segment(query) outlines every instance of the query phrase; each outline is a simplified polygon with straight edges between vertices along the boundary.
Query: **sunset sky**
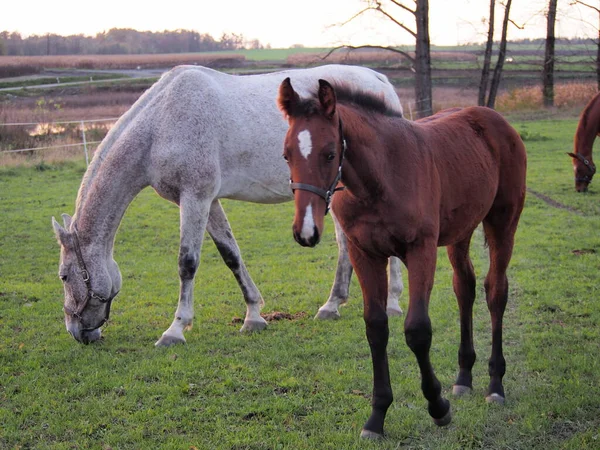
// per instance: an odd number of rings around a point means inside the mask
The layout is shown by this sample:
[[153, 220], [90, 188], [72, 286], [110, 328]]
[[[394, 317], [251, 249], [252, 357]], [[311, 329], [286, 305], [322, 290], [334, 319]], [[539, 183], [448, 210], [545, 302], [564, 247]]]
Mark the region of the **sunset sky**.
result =
[[[262, 44], [277, 48], [285, 48], [295, 44], [311, 47], [328, 47], [343, 44], [400, 45], [414, 43], [414, 39], [397, 26], [375, 14], [366, 14], [344, 26], [339, 26], [365, 7], [361, 0], [305, 0], [301, 2], [281, 0], [172, 0], [159, 3], [135, 0], [106, 0], [84, 4], [73, 0], [41, 1], [37, 0], [23, 1], [8, 0], [3, 6], [0, 18], [0, 31], [16, 31], [24, 35], [53, 33], [61, 35], [81, 34], [90, 35], [113, 28], [130, 28], [142, 31], [158, 31], [184, 29], [207, 33], [217, 39], [224, 33], [242, 34], [246, 39], [258, 39]], [[432, 44], [450, 45], [480, 42], [484, 39], [486, 27], [481, 20], [488, 15], [489, 0], [430, 0], [430, 35]], [[510, 26], [509, 39], [545, 37], [545, 22], [544, 11], [547, 7], [547, 0], [514, 1], [511, 17], [523, 30]], [[569, 5], [570, 1], [559, 2], [560, 9], [556, 29], [557, 35], [563, 37], [598, 37], [598, 15], [588, 8]], [[496, 13], [498, 28], [505, 9], [498, 4]], [[397, 14], [398, 18], [413, 26], [410, 15]], [[589, 4], [600, 6], [600, 0], [588, 0]], [[397, 11], [397, 7], [389, 6], [390, 13]], [[412, 0], [406, 0], [406, 4], [413, 4]]]

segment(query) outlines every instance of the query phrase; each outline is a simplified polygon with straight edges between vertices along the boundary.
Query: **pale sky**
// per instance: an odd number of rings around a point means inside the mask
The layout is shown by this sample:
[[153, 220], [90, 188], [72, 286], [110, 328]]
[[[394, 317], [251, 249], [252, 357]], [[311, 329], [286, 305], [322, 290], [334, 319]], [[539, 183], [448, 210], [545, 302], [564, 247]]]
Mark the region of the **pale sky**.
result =
[[[343, 44], [360, 45], [400, 45], [414, 43], [414, 39], [387, 19], [372, 13], [360, 17], [343, 26], [339, 26], [365, 7], [361, 0], [169, 0], [160, 2], [133, 0], [105, 0], [83, 3], [73, 0], [5, 0], [0, 17], [0, 31], [17, 31], [24, 35], [53, 33], [61, 35], [81, 34], [91, 35], [114, 28], [130, 28], [142, 31], [157, 31], [185, 29], [209, 34], [218, 40], [224, 32], [241, 34], [248, 40], [257, 39], [264, 45], [270, 44], [274, 48], [286, 48], [297, 43], [309, 47], [329, 47]], [[487, 27], [481, 22], [488, 14], [489, 0], [430, 0], [430, 38], [433, 45], [452, 45], [483, 41]], [[598, 38], [599, 17], [591, 9], [580, 6], [569, 6], [570, 0], [560, 0], [556, 32], [558, 37], [585, 37]], [[544, 37], [546, 32], [544, 13], [548, 0], [515, 0], [511, 12], [511, 17], [523, 30], [510, 26], [509, 40]], [[505, 9], [498, 4], [496, 12], [498, 34]], [[394, 15], [414, 29], [414, 22], [409, 15]], [[600, 0], [586, 0], [589, 4], [600, 7]], [[392, 5], [387, 8], [394, 13], [399, 9]], [[408, 6], [414, 3], [410, 0], [405, 0]]]

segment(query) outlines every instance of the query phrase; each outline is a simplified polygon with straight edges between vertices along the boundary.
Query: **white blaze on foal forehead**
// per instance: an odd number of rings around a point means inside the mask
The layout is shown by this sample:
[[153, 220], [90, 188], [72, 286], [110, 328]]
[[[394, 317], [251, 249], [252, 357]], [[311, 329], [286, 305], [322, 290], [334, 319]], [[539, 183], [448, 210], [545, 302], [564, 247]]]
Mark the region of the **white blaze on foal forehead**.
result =
[[302, 130], [298, 135], [299, 148], [302, 155], [307, 159], [310, 154], [312, 150], [312, 141], [310, 132], [307, 130]]
[[310, 240], [314, 235], [314, 230], [315, 226], [313, 216], [312, 210], [312, 206], [313, 205], [309, 204], [306, 209], [301, 232], [301, 237], [306, 240]]

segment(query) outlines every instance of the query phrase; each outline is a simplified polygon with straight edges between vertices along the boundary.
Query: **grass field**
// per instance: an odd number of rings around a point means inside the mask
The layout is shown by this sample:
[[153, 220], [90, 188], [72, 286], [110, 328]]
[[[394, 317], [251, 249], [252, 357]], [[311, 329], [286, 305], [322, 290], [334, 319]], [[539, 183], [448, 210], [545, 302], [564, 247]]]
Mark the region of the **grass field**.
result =
[[[245, 308], [237, 284], [207, 237], [196, 282], [196, 319], [185, 346], [157, 349], [152, 345], [172, 320], [177, 298], [178, 209], [149, 190], [143, 191], [129, 207], [116, 238], [115, 256], [123, 275], [123, 289], [115, 301], [103, 341], [87, 346], [78, 345], [65, 331], [62, 313], [62, 288], [57, 275], [59, 251], [49, 220], [63, 212], [72, 214], [76, 193], [85, 168], [82, 161], [0, 169], [0, 448], [81, 449], [386, 449], [409, 448], [438, 449], [595, 449], [600, 447], [600, 318], [598, 276], [600, 249], [600, 190], [594, 183], [588, 194], [575, 194], [568, 156], [577, 120], [514, 121], [524, 138], [529, 153], [528, 196], [509, 273], [511, 283], [509, 305], [505, 319], [506, 406], [488, 405], [484, 401], [491, 336], [482, 287], [487, 264], [481, 233], [475, 234], [471, 252], [478, 278], [478, 297], [475, 310], [476, 363], [473, 395], [452, 402], [454, 416], [451, 426], [439, 429], [430, 420], [422, 397], [416, 360], [404, 342], [401, 317], [392, 319], [389, 355], [395, 399], [386, 420], [387, 440], [363, 443], [357, 436], [370, 411], [371, 365], [364, 329], [359, 285], [353, 280], [349, 305], [342, 309], [342, 318], [334, 322], [317, 322], [311, 318], [327, 297], [333, 277], [336, 252], [332, 223], [328, 221], [323, 242], [315, 249], [301, 249], [291, 238], [292, 203], [267, 206], [228, 201], [223, 202], [249, 270], [267, 302], [264, 311], [291, 313], [295, 319], [275, 321], [260, 334], [243, 335], [238, 332]], [[434, 332], [431, 359], [447, 394], [456, 375], [459, 330], [457, 308], [451, 285], [451, 273], [444, 249], [440, 250], [430, 311]], [[554, 199], [554, 207], [533, 193]], [[407, 307], [404, 293], [400, 306]]]

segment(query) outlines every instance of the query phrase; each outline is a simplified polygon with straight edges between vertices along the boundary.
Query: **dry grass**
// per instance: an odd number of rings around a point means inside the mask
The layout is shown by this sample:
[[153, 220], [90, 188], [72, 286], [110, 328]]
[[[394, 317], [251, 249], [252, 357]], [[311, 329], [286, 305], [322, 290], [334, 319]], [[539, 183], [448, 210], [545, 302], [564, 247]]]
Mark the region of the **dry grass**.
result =
[[[496, 106], [497, 110], [503, 112], [513, 112], [533, 110], [537, 110], [543, 108], [543, 101], [542, 90], [540, 86], [517, 88], [501, 94], [497, 97]], [[583, 108], [598, 91], [596, 83], [564, 83], [555, 86], [555, 98], [554, 103], [556, 108]]]
[[[288, 56], [286, 60], [288, 64], [300, 66], [325, 62], [330, 63], [363, 64], [380, 64], [385, 65], [398, 64], [402, 63], [406, 65], [406, 59], [400, 54], [385, 50], [363, 49], [354, 50], [350, 49], [340, 49], [329, 55], [328, 52], [312, 53], [299, 53]], [[469, 52], [432, 52], [431, 55], [432, 60], [455, 61], [477, 61], [477, 54]], [[406, 52], [413, 57], [415, 52]]]
[[245, 60], [244, 55], [234, 54], [229, 55], [202, 53], [185, 53], [183, 54], [158, 54], [152, 55], [148, 54], [136, 55], [83, 55], [43, 56], [3, 56], [0, 60], [0, 78], [5, 77], [23, 75], [38, 72], [44, 69], [57, 68], [84, 69], [125, 69], [169, 67], [184, 64], [197, 64], [206, 66], [219, 67], [224, 64], [229, 65], [233, 63], [242, 64]]

